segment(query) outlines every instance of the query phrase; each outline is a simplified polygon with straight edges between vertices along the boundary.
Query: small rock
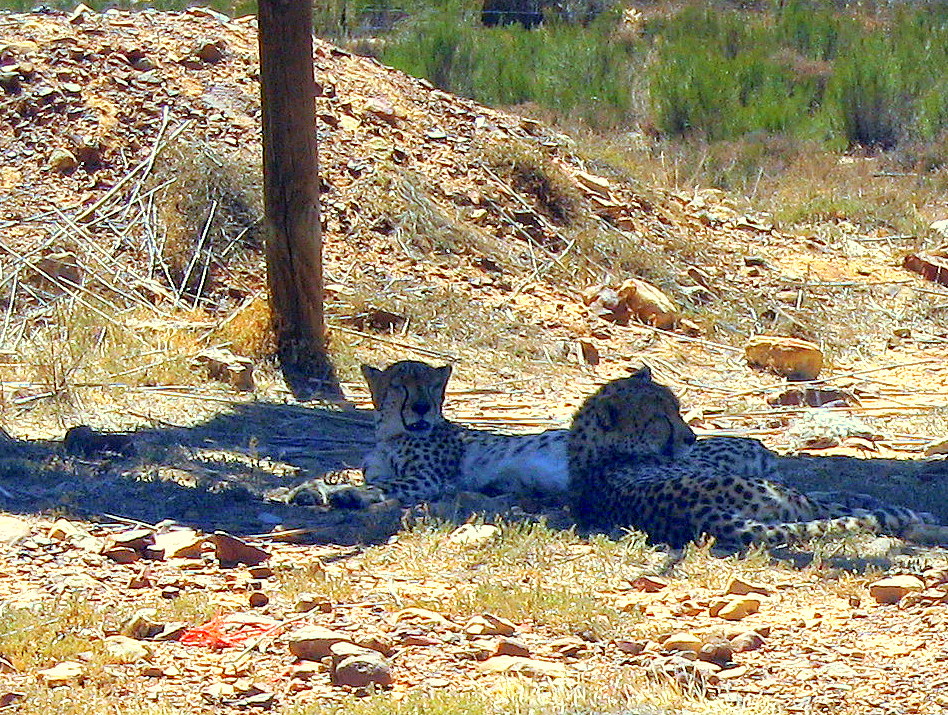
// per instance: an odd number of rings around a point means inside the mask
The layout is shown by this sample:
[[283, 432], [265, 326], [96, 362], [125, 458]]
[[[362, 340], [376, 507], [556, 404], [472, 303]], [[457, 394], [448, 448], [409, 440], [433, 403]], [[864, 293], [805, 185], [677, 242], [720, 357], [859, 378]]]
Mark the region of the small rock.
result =
[[26, 538], [31, 535], [31, 527], [27, 522], [19, 518], [7, 515], [0, 515], [0, 543], [7, 544], [13, 544]]
[[[88, 534], [74, 523], [68, 520], [60, 518], [56, 520], [47, 533], [50, 538], [56, 541], [64, 541], [76, 538], [87, 536]], [[0, 536], [0, 541], [3, 541], [2, 536]], [[0, 526], [0, 532], [2, 532], [2, 526]]]
[[907, 593], [924, 591], [925, 586], [924, 582], [916, 576], [908, 575], [897, 575], [876, 581], [869, 586], [870, 595], [880, 604], [897, 604]]
[[364, 106], [365, 112], [373, 114], [377, 116], [384, 121], [394, 126], [397, 125], [399, 119], [403, 119], [408, 118], [403, 111], [396, 108], [392, 103], [387, 100], [376, 98], [370, 98]]
[[749, 631], [737, 635], [730, 639], [731, 645], [734, 653], [739, 653], [751, 651], [759, 649], [765, 642], [764, 637], [760, 634], [754, 631]]
[[581, 188], [588, 193], [591, 192], [605, 198], [610, 197], [611, 191], [611, 187], [610, 183], [606, 178], [580, 171], [574, 172], [574, 177]]
[[318, 660], [331, 655], [331, 645], [342, 642], [352, 643], [352, 637], [349, 633], [333, 630], [320, 626], [308, 626], [292, 632], [288, 639], [288, 646], [291, 653], [296, 657], [302, 660]]
[[439, 613], [427, 609], [415, 607], [409, 607], [395, 613], [391, 620], [396, 625], [408, 623], [454, 631], [459, 630], [459, 627]]
[[742, 579], [738, 577], [734, 577], [729, 584], [726, 590], [726, 594], [737, 595], [747, 595], [753, 593], [768, 596], [773, 592], [768, 587], [760, 584], [755, 584]]
[[85, 666], [81, 663], [73, 661], [64, 661], [48, 669], [39, 670], [37, 674], [44, 684], [50, 687], [55, 687], [67, 685], [77, 682], [83, 678], [85, 671]]
[[255, 579], [266, 579], [272, 577], [274, 573], [272, 568], [268, 566], [255, 566], [248, 568], [248, 572], [251, 577]]
[[745, 676], [749, 669], [745, 666], [741, 665], [720, 670], [715, 673], [712, 679], [716, 681], [729, 680]]
[[250, 391], [254, 390], [253, 362], [250, 358], [239, 356], [229, 350], [216, 348], [202, 351], [195, 356], [193, 363], [197, 366], [203, 367], [210, 378], [229, 384], [241, 391]]
[[944, 454], [948, 454], [948, 438], [942, 438], [929, 443], [925, 448], [924, 453], [925, 456], [931, 456]]
[[568, 676], [569, 670], [564, 664], [516, 656], [497, 655], [478, 664], [478, 670], [484, 673], [489, 673], [511, 675], [519, 675], [531, 678], [542, 679], [554, 679]]
[[48, 164], [48, 168], [52, 171], [62, 174], [66, 174], [74, 172], [79, 167], [79, 162], [73, 153], [65, 149], [56, 149], [51, 152]]
[[491, 655], [503, 655], [523, 657], [530, 657], [531, 652], [528, 646], [520, 640], [506, 637], [502, 637], [498, 639]]
[[154, 531], [144, 528], [131, 529], [112, 535], [110, 538], [111, 543], [115, 546], [128, 548], [136, 550], [142, 550], [147, 546], [154, 545]]
[[751, 338], [745, 345], [745, 358], [750, 366], [766, 368], [791, 380], [811, 380], [817, 377], [823, 365], [823, 355], [818, 346], [810, 342], [788, 337], [759, 335]]
[[141, 553], [134, 549], [122, 546], [107, 546], [101, 551], [102, 555], [120, 564], [128, 564], [133, 563], [141, 558]]
[[347, 657], [334, 666], [331, 672], [331, 680], [334, 685], [358, 688], [364, 688], [372, 685], [384, 687], [390, 686], [393, 682], [391, 667], [386, 659], [380, 654], [373, 651]]
[[448, 542], [453, 543], [471, 545], [481, 545], [490, 541], [496, 537], [500, 531], [497, 526], [486, 524], [477, 525], [468, 523], [462, 525], [450, 533], [447, 538]]
[[728, 641], [724, 639], [716, 639], [701, 646], [697, 654], [699, 660], [714, 663], [722, 667], [732, 662], [734, 650], [732, 644]]
[[248, 600], [251, 607], [256, 608], [264, 607], [269, 604], [270, 600], [269, 596], [261, 591], [254, 591], [250, 593]]
[[225, 43], [221, 40], [216, 41], [202, 40], [195, 47], [193, 54], [206, 63], [215, 64], [221, 61], [224, 57], [224, 53]]
[[79, 3], [74, 9], [67, 19], [70, 24], [81, 24], [87, 15], [94, 14], [94, 10], [83, 3]]
[[516, 626], [508, 620], [493, 615], [486, 612], [485, 614], [472, 617], [465, 625], [464, 630], [468, 635], [475, 636], [489, 636], [493, 635], [508, 636], [512, 635], [516, 630]]
[[393, 655], [394, 649], [394, 645], [392, 640], [387, 634], [377, 631], [378, 632], [363, 633], [357, 636], [354, 640], [355, 644], [363, 648], [375, 651], [387, 656]]
[[255, 566], [270, 558], [270, 554], [265, 550], [247, 543], [222, 531], [217, 531], [208, 538], [215, 546], [215, 556], [222, 565], [230, 565], [240, 563]]
[[164, 559], [175, 558], [201, 558], [202, 548], [206, 540], [204, 535], [192, 529], [174, 529], [161, 533], [155, 533], [154, 538], [154, 550], [162, 554]]
[[308, 612], [317, 609], [321, 612], [328, 613], [332, 611], [332, 603], [324, 596], [315, 593], [303, 592], [298, 595], [294, 608], [296, 612], [301, 613]]
[[631, 586], [636, 590], [648, 593], [654, 593], [665, 589], [668, 585], [668, 580], [657, 576], [649, 575], [643, 575], [631, 582]]
[[617, 649], [624, 653], [631, 655], [638, 655], [645, 651], [646, 647], [645, 643], [641, 641], [615, 640], [614, 643]]
[[151, 660], [153, 652], [149, 646], [133, 638], [121, 635], [107, 636], [104, 641], [105, 654], [110, 662], [128, 664]]
[[152, 636], [152, 639], [156, 641], [167, 641], [178, 640], [188, 628], [188, 624], [183, 622], [172, 622], [163, 625], [159, 631]]
[[672, 300], [654, 285], [638, 279], [629, 279], [624, 282], [617, 291], [620, 301], [626, 305], [629, 313], [642, 322], [665, 330], [674, 328], [680, 316], [679, 310]]
[[929, 226], [929, 228], [932, 232], [937, 233], [946, 238], [948, 238], [948, 219], [942, 219], [932, 222]]
[[685, 632], [673, 634], [664, 640], [662, 644], [664, 650], [671, 652], [686, 651], [696, 653], [700, 650], [704, 643], [703, 639], [692, 633]]
[[726, 620], [740, 620], [758, 611], [761, 602], [758, 598], [740, 597], [721, 601], [714, 604], [709, 608], [709, 614]]
[[588, 650], [588, 644], [584, 641], [575, 637], [563, 637], [552, 640], [548, 645], [553, 652], [565, 657], [575, 657]]
[[322, 663], [314, 661], [303, 661], [293, 666], [289, 674], [290, 679], [309, 680], [314, 676], [319, 674], [325, 670], [325, 667]]
[[144, 608], [137, 611], [130, 617], [125, 622], [119, 629], [121, 634], [129, 638], [138, 640], [151, 637], [158, 633], [162, 630], [162, 624], [156, 621], [157, 610], [154, 608]]

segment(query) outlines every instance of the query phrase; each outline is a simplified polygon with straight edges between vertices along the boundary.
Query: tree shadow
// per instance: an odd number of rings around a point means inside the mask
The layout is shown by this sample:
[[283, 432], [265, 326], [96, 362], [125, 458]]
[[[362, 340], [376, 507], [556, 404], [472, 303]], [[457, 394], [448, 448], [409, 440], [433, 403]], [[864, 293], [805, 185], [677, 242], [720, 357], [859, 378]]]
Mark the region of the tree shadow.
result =
[[0, 447], [0, 509], [18, 513], [62, 513], [84, 518], [101, 518], [153, 524], [168, 519], [207, 531], [219, 529], [242, 535], [269, 533], [275, 528], [305, 531], [304, 540], [345, 544], [382, 542], [402, 527], [402, 509], [389, 502], [361, 510], [334, 510], [324, 506], [303, 507], [285, 503], [285, 494], [298, 483], [357, 466], [373, 438], [371, 412], [333, 404], [306, 407], [260, 402], [239, 404], [194, 427], [147, 428], [125, 435], [132, 447], [124, 452], [107, 448], [115, 439], [105, 440], [103, 451], [87, 444], [71, 445], [68, 451], [63, 441], [5, 439]]
[[333, 364], [326, 352], [307, 353], [302, 359], [295, 350], [278, 350], [279, 365], [286, 384], [296, 399], [305, 402], [317, 399], [343, 400], [344, 396]]
[[[380, 543], [404, 527], [406, 517], [430, 516], [460, 524], [476, 513], [487, 513], [487, 518], [528, 519], [544, 518], [554, 529], [574, 527], [564, 504], [531, 504], [505, 497], [465, 495], [407, 512], [389, 501], [363, 509], [333, 509], [327, 505], [303, 506], [286, 501], [295, 486], [314, 480], [330, 481], [341, 470], [356, 468], [374, 443], [372, 413], [340, 402], [305, 406], [252, 402], [238, 404], [193, 427], [146, 428], [126, 435], [134, 449], [68, 450], [62, 441], [0, 440], [0, 509], [20, 513], [63, 513], [85, 518], [121, 519], [152, 524], [168, 519], [206, 531], [221, 529], [239, 535], [266, 534], [276, 529], [302, 530], [301, 540], [317, 543]], [[948, 523], [948, 462], [806, 456], [780, 459], [782, 480], [801, 491], [834, 490], [865, 493], [887, 502], [933, 513], [941, 523]], [[857, 564], [884, 566], [888, 557], [870, 557]], [[806, 563], [813, 557], [790, 555], [794, 563]]]

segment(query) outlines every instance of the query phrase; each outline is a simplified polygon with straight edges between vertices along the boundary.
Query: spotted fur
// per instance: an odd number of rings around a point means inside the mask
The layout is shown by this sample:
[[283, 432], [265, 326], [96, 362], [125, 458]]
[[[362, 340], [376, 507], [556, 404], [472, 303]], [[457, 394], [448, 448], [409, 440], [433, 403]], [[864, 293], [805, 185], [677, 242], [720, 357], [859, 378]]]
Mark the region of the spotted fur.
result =
[[681, 417], [678, 401], [669, 388], [654, 382], [647, 367], [629, 377], [608, 383], [586, 400], [576, 413], [570, 429], [568, 450], [571, 505], [580, 525], [589, 529], [631, 527], [646, 531], [653, 540], [678, 547], [703, 535], [711, 535], [722, 545], [738, 547], [753, 543], [772, 545], [801, 541], [827, 534], [865, 532], [901, 535], [924, 521], [920, 515], [906, 508], [887, 506], [869, 510], [814, 500], [784, 485], [722, 465], [721, 461], [688, 454], [695, 444], [695, 436]]

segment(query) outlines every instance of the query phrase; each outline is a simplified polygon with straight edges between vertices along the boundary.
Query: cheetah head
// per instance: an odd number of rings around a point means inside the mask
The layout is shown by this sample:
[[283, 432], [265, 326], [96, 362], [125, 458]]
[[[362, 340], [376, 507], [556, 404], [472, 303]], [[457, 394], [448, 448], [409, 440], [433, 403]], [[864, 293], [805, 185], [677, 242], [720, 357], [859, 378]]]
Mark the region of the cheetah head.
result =
[[361, 370], [368, 384], [376, 412], [376, 438], [383, 439], [406, 433], [414, 435], [427, 435], [438, 425], [445, 421], [442, 411], [446, 385], [452, 370], [450, 365], [436, 368], [419, 361], [399, 361], [382, 370], [363, 364]]
[[569, 435], [569, 449], [571, 469], [585, 465], [599, 465], [609, 462], [649, 457], [682, 458], [686, 456], [695, 441], [694, 433], [681, 417], [679, 401], [669, 388], [653, 381], [649, 367], [643, 367], [628, 377], [609, 382], [587, 399], [574, 416]]

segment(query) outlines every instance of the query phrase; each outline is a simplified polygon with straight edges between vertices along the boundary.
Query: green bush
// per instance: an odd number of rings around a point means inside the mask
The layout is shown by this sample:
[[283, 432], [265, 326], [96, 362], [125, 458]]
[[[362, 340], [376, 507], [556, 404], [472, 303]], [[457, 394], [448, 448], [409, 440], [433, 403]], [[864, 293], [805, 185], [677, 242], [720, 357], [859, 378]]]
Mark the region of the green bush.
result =
[[829, 140], [845, 144], [888, 148], [907, 138], [933, 138], [944, 130], [948, 112], [948, 9], [942, 4], [901, 10], [883, 21], [857, 22], [811, 0], [793, 0], [778, 9], [774, 15], [691, 6], [656, 28], [657, 59], [651, 69], [650, 89], [657, 127], [671, 135], [698, 135], [709, 140], [734, 138], [751, 131], [786, 132], [796, 136]]

